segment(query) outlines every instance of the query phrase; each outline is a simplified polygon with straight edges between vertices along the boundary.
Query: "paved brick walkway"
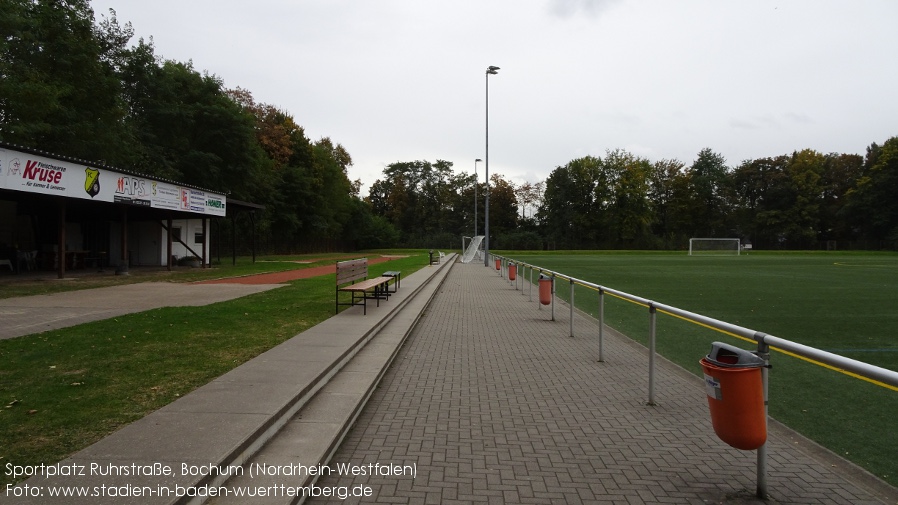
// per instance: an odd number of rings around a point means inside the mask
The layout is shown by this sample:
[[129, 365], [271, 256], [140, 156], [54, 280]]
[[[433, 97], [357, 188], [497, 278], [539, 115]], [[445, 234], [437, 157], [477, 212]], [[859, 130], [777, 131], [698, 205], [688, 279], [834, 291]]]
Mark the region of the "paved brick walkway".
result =
[[[570, 338], [566, 310], [556, 310], [556, 322], [548, 322], [549, 314], [482, 265], [456, 265], [329, 466], [341, 463], [415, 465], [416, 476], [380, 475], [320, 478], [318, 486], [371, 486], [372, 497], [338, 502], [353, 503], [755, 503], [755, 453], [732, 449], [717, 440], [710, 425], [703, 386], [698, 378], [661, 359], [657, 365], [656, 406], [647, 406], [647, 351], [624, 338], [606, 333], [604, 363], [597, 362], [596, 323], [575, 317], [576, 338]], [[821, 459], [813, 445], [783, 429], [774, 429], [768, 442], [770, 503], [897, 503], [896, 495], [878, 488], [878, 499], [845, 477], [852, 474], [850, 464], [838, 459]]]

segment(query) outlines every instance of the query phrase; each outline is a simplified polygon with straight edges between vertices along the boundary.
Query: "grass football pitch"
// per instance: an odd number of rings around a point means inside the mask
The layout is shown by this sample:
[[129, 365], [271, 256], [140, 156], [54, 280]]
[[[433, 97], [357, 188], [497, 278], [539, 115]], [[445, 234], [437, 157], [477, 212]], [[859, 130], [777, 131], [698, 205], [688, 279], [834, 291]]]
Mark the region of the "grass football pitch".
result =
[[[753, 252], [739, 256], [689, 256], [685, 253], [609, 252], [551, 253], [509, 253], [511, 258], [600, 285], [886, 368], [898, 372], [898, 255], [886, 253], [779, 253]], [[898, 487], [898, 436], [895, 432], [895, 420], [898, 415], [898, 391], [873, 384], [774, 350], [771, 356], [769, 415]], [[755, 344], [660, 313], [657, 318], [656, 344], [658, 352], [700, 377], [699, 359], [708, 353], [714, 340], [754, 350]], [[606, 295], [605, 323], [646, 345], [650, 328], [647, 308]], [[597, 313], [597, 293], [578, 285], [574, 295], [578, 308], [593, 315]], [[568, 283], [559, 282], [558, 296], [568, 298]], [[663, 401], [663, 385], [658, 385], [659, 401]]]

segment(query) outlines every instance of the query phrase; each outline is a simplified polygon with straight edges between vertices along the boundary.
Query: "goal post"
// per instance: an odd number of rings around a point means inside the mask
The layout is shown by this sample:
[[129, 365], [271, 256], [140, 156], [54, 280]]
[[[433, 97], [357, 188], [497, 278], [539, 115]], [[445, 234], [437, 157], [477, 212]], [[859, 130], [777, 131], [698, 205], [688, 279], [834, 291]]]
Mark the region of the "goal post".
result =
[[690, 238], [689, 243], [689, 255], [733, 255], [737, 256], [740, 255], [742, 249], [740, 239], [736, 238]]

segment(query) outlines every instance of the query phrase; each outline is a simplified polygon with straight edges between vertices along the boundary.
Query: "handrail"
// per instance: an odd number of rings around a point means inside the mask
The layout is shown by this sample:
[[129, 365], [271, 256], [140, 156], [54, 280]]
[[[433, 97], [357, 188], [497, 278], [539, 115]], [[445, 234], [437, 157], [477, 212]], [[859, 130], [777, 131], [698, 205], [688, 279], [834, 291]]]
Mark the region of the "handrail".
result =
[[552, 276], [570, 281], [587, 288], [611, 294], [622, 299], [709, 327], [782, 350], [829, 366], [839, 370], [843, 370], [898, 391], [898, 372], [853, 359], [761, 332], [654, 301], [628, 293], [567, 275], [553, 270], [503, 256], [493, 254], [494, 257], [513, 262]]
[[[552, 279], [552, 320], [554, 320], [555, 278], [567, 279], [570, 283], [570, 336], [574, 337], [574, 289], [576, 284], [599, 292], [599, 362], [603, 361], [602, 355], [604, 316], [604, 294], [608, 293], [616, 297], [648, 308], [649, 314], [648, 363], [648, 405], [654, 405], [654, 373], [656, 330], [656, 314], [660, 312], [744, 339], [756, 342], [758, 347], [756, 354], [769, 365], [770, 349], [775, 348], [790, 355], [812, 362], [898, 392], [898, 372], [890, 370], [733, 324], [657, 302], [625, 292], [573, 277], [562, 273], [503, 256], [492, 254], [498, 261], [497, 267], [512, 262], [519, 266], [531, 269], [531, 288], [533, 271], [537, 270], [542, 274], [549, 274]], [[767, 499], [767, 443], [757, 449], [757, 497]], [[766, 424], [767, 410], [768, 374], [765, 366], [761, 371], [765, 414], [764, 418]]]

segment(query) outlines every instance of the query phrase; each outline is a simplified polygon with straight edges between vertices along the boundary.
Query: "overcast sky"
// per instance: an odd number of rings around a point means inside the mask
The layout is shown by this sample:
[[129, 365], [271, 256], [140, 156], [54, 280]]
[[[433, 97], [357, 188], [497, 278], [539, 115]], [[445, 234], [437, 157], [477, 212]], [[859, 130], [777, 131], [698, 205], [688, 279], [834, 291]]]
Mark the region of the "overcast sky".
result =
[[[258, 102], [272, 104], [290, 113], [313, 141], [326, 136], [343, 145], [354, 158], [349, 177], [363, 180], [363, 196], [389, 162], [444, 159], [453, 162], [456, 172], [473, 172], [475, 158], [485, 158], [486, 68], [492, 64], [502, 69], [489, 77], [489, 170], [516, 182], [544, 180], [554, 168], [585, 155], [604, 157], [606, 150], [620, 148], [651, 160], [678, 159], [688, 166], [705, 146], [724, 156], [728, 164], [810, 148], [825, 153], [864, 153], [867, 145], [898, 135], [898, 65], [894, 64], [898, 47], [898, 3], [893, 0], [443, 0], [92, 0], [97, 16], [114, 8], [120, 23], [132, 22], [136, 39], [153, 37], [157, 56], [178, 61], [192, 60], [196, 69], [220, 76], [227, 88], [248, 88]], [[484, 163], [478, 169], [482, 181]]]

